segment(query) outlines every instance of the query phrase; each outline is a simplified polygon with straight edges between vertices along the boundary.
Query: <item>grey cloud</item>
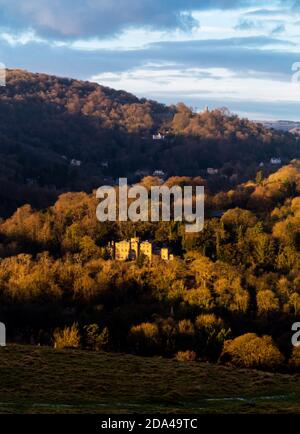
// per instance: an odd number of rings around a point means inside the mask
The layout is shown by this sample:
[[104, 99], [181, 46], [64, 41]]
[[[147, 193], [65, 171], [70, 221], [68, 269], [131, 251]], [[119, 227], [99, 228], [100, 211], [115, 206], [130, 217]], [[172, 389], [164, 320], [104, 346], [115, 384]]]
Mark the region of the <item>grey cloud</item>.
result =
[[197, 40], [186, 41], [168, 42], [170, 41], [164, 42], [154, 43], [150, 46], [154, 47], [161, 46], [167, 47], [176, 45], [176, 48], [184, 47], [203, 48], [214, 48], [231, 49], [238, 48], [242, 49], [249, 48], [261, 48], [266, 47], [269, 45], [280, 45], [284, 44], [288, 46], [296, 46], [296, 44], [290, 41], [283, 39], [279, 39], [271, 37], [265, 36], [251, 36], [247, 37], [243, 37], [229, 38], [219, 39]]
[[95, 36], [106, 36], [111, 35], [127, 27], [134, 26], [150, 26], [156, 28], [169, 28], [174, 27], [189, 28], [196, 24], [189, 13], [193, 10], [212, 9], [229, 9], [256, 3], [256, 0], [140, 0], [28, 0], [0, 0], [0, 26], [17, 30], [32, 28], [40, 35], [51, 38], [73, 38]]
[[234, 71], [238, 74], [246, 75], [249, 71], [253, 71], [259, 74], [267, 74], [271, 80], [274, 75], [276, 79], [289, 80], [291, 76], [291, 65], [299, 59], [297, 53], [290, 53], [286, 50], [260, 49], [269, 45], [277, 45], [285, 44], [285, 41], [269, 37], [254, 37], [252, 38], [232, 38], [221, 41], [217, 40], [167, 43], [153, 44], [147, 55], [152, 59], [169, 61], [176, 60], [187, 67], [191, 67], [195, 66], [205, 68], [226, 68]]
[[247, 20], [243, 19], [244, 20], [240, 20], [240, 22], [235, 27], [236, 30], [242, 30], [242, 31], [255, 29], [263, 27], [262, 26], [262, 24], [260, 22], [246, 19]]

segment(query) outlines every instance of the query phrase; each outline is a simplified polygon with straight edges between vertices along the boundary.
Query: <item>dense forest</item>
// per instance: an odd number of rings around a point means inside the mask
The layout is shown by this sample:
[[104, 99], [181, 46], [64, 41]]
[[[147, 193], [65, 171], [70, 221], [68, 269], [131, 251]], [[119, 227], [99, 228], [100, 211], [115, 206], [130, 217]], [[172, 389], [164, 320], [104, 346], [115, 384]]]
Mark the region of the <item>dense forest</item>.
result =
[[[291, 342], [291, 327], [300, 315], [300, 161], [294, 160], [266, 178], [260, 172], [256, 178], [227, 191], [212, 192], [206, 188], [206, 221], [203, 233], [187, 234], [181, 223], [98, 223], [95, 214], [97, 203], [95, 194], [70, 192], [61, 194], [55, 204], [43, 210], [34, 210], [28, 203], [0, 224], [0, 313], [2, 321], [6, 323], [10, 341], [62, 347], [82, 347], [88, 350], [127, 352], [146, 356], [157, 355], [185, 360], [219, 361], [241, 366], [269, 369], [300, 369], [300, 347], [293, 348]], [[107, 247], [108, 241], [128, 238], [135, 235], [171, 248], [175, 255], [175, 260], [166, 262], [157, 257], [151, 263], [144, 258], [128, 262], [119, 262], [110, 258]], [[199, 184], [199, 178], [177, 177], [167, 179], [166, 185]], [[152, 176], [140, 181], [149, 187], [158, 181]], [[217, 217], [213, 217], [216, 210], [223, 212]]]
[[[19, 206], [28, 203], [39, 209], [53, 204], [60, 193], [70, 191], [83, 191], [90, 192], [104, 182], [112, 182], [117, 177], [126, 176], [135, 183], [140, 173], [149, 174], [158, 169], [164, 171], [170, 176], [204, 176], [208, 167], [220, 168], [224, 176], [214, 181], [219, 186], [230, 188], [229, 176], [238, 175], [235, 181], [242, 182], [254, 172], [261, 161], [269, 162], [271, 157], [280, 157], [284, 163], [300, 156], [299, 141], [292, 134], [266, 129], [261, 125], [237, 117], [224, 109], [215, 110], [198, 113], [181, 103], [176, 106], [168, 106], [144, 99], [140, 99], [123, 91], [118, 91], [92, 83], [17, 70], [7, 70], [7, 86], [0, 88], [0, 215], [7, 217]], [[163, 140], [153, 140], [153, 135], [160, 132], [165, 136]]]

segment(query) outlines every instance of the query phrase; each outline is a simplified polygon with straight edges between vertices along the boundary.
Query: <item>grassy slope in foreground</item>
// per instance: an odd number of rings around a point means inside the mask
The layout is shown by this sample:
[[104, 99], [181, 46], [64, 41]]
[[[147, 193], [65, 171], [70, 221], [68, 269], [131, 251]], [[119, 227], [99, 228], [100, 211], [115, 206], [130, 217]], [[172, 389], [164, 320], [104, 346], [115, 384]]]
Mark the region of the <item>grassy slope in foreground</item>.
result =
[[185, 363], [159, 358], [145, 358], [120, 354], [102, 354], [84, 351], [66, 350], [56, 350], [46, 347], [35, 347], [11, 345], [5, 348], [0, 348], [0, 413], [158, 413], [220, 413], [224, 412], [245, 413], [300, 412], [300, 375], [277, 374], [192, 362]]

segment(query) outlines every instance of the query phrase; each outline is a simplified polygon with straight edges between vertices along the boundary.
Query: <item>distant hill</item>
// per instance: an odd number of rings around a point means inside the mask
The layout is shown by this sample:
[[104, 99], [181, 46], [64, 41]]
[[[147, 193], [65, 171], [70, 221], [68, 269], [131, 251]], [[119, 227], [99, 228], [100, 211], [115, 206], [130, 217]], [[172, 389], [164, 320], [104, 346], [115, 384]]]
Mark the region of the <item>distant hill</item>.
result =
[[291, 133], [297, 136], [300, 136], [300, 127], [296, 127], [290, 130], [288, 131]]
[[[134, 180], [135, 173], [151, 173], [156, 169], [164, 170], [169, 175], [187, 175], [196, 176], [208, 167], [220, 167], [229, 164], [247, 167], [274, 156], [282, 157], [283, 161], [300, 156], [299, 144], [292, 134], [267, 130], [261, 125], [239, 118], [223, 109], [197, 114], [183, 104], [168, 106], [144, 99], [140, 99], [123, 91], [118, 91], [93, 83], [41, 74], [35, 74], [21, 70], [7, 70], [7, 86], [0, 89], [0, 179], [1, 183], [0, 204], [0, 215], [6, 215], [22, 204], [28, 202], [38, 207], [47, 205], [60, 191], [77, 190], [91, 190], [103, 182], [112, 182], [113, 178], [126, 176]], [[161, 137], [153, 138], [160, 131]]]
[[277, 121], [262, 121], [261, 123], [267, 128], [272, 128], [276, 130], [288, 132], [295, 133], [295, 130], [299, 130], [300, 128], [300, 122], [291, 121], [287, 120], [281, 120]]

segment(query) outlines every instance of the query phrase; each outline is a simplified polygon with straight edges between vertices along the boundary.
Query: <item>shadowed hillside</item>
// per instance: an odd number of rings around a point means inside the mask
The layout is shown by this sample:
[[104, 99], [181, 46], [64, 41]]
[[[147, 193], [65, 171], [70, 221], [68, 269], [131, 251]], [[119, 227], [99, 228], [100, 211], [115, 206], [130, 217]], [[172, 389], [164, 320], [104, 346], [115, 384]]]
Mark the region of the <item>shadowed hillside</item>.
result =
[[[170, 175], [184, 175], [197, 176], [208, 167], [222, 167], [229, 164], [228, 173], [238, 166], [241, 174], [258, 164], [262, 160], [268, 161], [272, 156], [279, 156], [284, 160], [300, 156], [299, 144], [296, 138], [290, 134], [268, 130], [259, 125], [231, 114], [224, 109], [196, 114], [183, 104], [169, 107], [155, 102], [137, 98], [123, 91], [117, 91], [92, 83], [10, 69], [7, 73], [7, 86], [0, 89], [0, 145], [1, 201], [0, 214], [5, 215], [15, 210], [17, 206], [28, 202], [37, 207], [49, 205], [60, 191], [81, 190], [90, 191], [105, 180], [112, 182], [113, 178], [126, 176], [135, 181], [135, 172], [151, 173], [156, 169], [162, 169]], [[154, 141], [152, 135], [160, 131], [164, 137]]]

